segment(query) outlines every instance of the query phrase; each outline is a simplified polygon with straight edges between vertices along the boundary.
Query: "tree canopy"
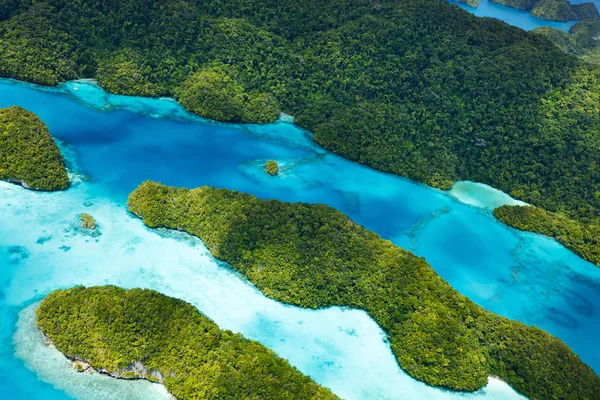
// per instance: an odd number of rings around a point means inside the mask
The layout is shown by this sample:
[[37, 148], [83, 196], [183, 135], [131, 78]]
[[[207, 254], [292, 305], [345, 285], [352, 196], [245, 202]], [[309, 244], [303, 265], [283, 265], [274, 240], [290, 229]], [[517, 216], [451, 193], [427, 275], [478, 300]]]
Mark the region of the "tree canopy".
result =
[[214, 256], [227, 262], [266, 295], [280, 301], [308, 308], [344, 306], [365, 310], [387, 332], [391, 347], [400, 365], [408, 374], [431, 385], [469, 391], [479, 389], [487, 383], [488, 376], [499, 376], [517, 390], [533, 399], [594, 399], [600, 391], [600, 378], [560, 340], [537, 328], [504, 318], [484, 310], [456, 291], [436, 274], [426, 261], [357, 225], [342, 213], [324, 205], [264, 201], [240, 192], [204, 187], [191, 190], [175, 188], [152, 182], [143, 182], [129, 197], [128, 208], [151, 228], [164, 227], [186, 231], [201, 238]]
[[566, 53], [574, 55], [587, 62], [595, 64], [600, 64], [600, 21], [586, 20], [578, 22], [571, 27], [569, 33], [550, 27], [538, 28], [534, 32], [544, 36], [551, 41]]
[[36, 310], [36, 321], [43, 332], [61, 352], [71, 359], [86, 361], [95, 369], [123, 379], [141, 378], [162, 383], [177, 399], [252, 399], [315, 400], [338, 399], [329, 390], [318, 385], [263, 345], [227, 330], [222, 330], [212, 321], [186, 302], [146, 289], [127, 290], [113, 286], [79, 287], [51, 292]]
[[598, 10], [592, 1], [579, 4], [571, 4], [569, 0], [491, 0], [491, 1], [514, 8], [525, 10], [531, 10], [531, 14], [536, 17], [548, 20], [555, 21], [584, 20], [584, 19], [593, 20], [598, 20], [600, 16]]
[[70, 183], [65, 167], [63, 158], [57, 146], [44, 123], [34, 114], [19, 107], [0, 109], [0, 180], [8, 181], [21, 184], [26, 188], [49, 191], [66, 189]]
[[444, 0], [296, 0], [292, 1], [198, 0], [104, 0], [10, 0], [0, 7], [0, 75], [46, 84], [79, 77], [96, 78], [103, 87], [118, 93], [151, 96], [176, 96], [192, 111], [217, 119], [248, 122], [270, 122], [279, 111], [295, 116], [295, 122], [315, 133], [315, 141], [335, 153], [384, 171], [398, 174], [446, 189], [459, 179], [487, 183], [522, 200], [583, 222], [600, 217], [600, 169], [597, 164], [600, 154], [599, 67], [589, 65], [554, 46], [545, 38], [489, 18], [478, 18]]
[[600, 266], [600, 225], [595, 223], [582, 223], [568, 218], [564, 215], [560, 213], [554, 213], [538, 208], [530, 206], [505, 206], [494, 209], [494, 215], [501, 221], [513, 227], [521, 230], [537, 232], [554, 238], [571, 250], [588, 261]]

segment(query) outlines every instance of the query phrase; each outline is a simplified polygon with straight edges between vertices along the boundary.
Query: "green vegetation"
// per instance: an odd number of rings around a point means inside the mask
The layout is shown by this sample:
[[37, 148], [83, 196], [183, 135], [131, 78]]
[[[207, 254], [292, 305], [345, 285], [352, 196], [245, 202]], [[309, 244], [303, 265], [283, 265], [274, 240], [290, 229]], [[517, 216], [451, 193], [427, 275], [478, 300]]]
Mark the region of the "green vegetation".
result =
[[[531, 14], [536, 17], [548, 20], [559, 21], [566, 21], [578, 18], [572, 10], [571, 4], [566, 0], [540, 0], [536, 2]], [[592, 4], [594, 8], [596, 7]]]
[[96, 226], [96, 222], [94, 219], [91, 215], [85, 213], [80, 215], [81, 225], [82, 228], [87, 229], [95, 229], [97, 225]]
[[523, 10], [532, 10], [538, 0], [489, 0], [509, 7], [510, 7]]
[[205, 187], [192, 190], [174, 188], [151, 182], [144, 182], [130, 195], [127, 207], [150, 227], [164, 227], [183, 230], [201, 238], [214, 256], [227, 262], [266, 295], [280, 301], [308, 308], [345, 306], [366, 310], [388, 334], [392, 349], [400, 365], [408, 374], [429, 384], [460, 390], [475, 390], [486, 384], [488, 375], [499, 376], [517, 390], [534, 399], [594, 399], [600, 391], [600, 378], [563, 343], [540, 329], [509, 320], [484, 310], [453, 289], [435, 273], [423, 258], [419, 258], [357, 225], [340, 212], [323, 205], [266, 201], [238, 192]]
[[0, 109], [0, 180], [8, 181], [21, 184], [26, 188], [38, 190], [62, 190], [68, 188], [69, 180], [65, 168], [63, 159], [57, 146], [44, 123], [34, 114], [19, 107]]
[[471, 7], [476, 8], [479, 6], [479, 0], [457, 0], [457, 2], [466, 4], [467, 5]]
[[576, 23], [570, 29], [570, 33], [577, 35], [581, 35], [592, 39], [597, 41], [600, 40], [600, 21], [588, 20], [584, 20]]
[[275, 121], [280, 112], [275, 98], [271, 95], [254, 91], [249, 92], [235, 80], [235, 74], [229, 66], [220, 65], [204, 69], [194, 74], [186, 80], [176, 94], [177, 99], [190, 111], [205, 117], [221, 121], [266, 123]]
[[539, 208], [528, 206], [502, 206], [494, 210], [494, 215], [501, 221], [515, 228], [526, 231], [531, 231], [543, 234], [554, 238], [571, 250], [585, 259], [600, 266], [600, 225], [596, 224], [584, 224], [568, 218], [560, 213], [552, 213]]
[[590, 2], [580, 4], [576, 5], [571, 5], [571, 10], [576, 15], [576, 19], [583, 20], [597, 20], [600, 18], [600, 14], [597, 8], [594, 3]]
[[598, 10], [594, 4], [590, 2], [577, 5], [571, 5], [569, 1], [565, 0], [539, 0], [537, 2], [532, 10], [531, 14], [536, 17], [548, 20], [557, 21], [567, 21], [577, 19], [591, 19], [598, 20], [599, 16]]
[[111, 375], [123, 378], [142, 378], [163, 383], [169, 392], [179, 399], [295, 399], [337, 399], [331, 392], [315, 383], [261, 344], [227, 330], [220, 330], [217, 325], [191, 305], [181, 300], [171, 298], [154, 291], [138, 289], [127, 290], [112, 286], [86, 288], [80, 287], [52, 292], [42, 302], [36, 311], [36, 319], [40, 328], [59, 350], [71, 359], [84, 359], [96, 369], [106, 369]]
[[593, 2], [589, 2], [573, 5], [567, 0], [490, 0], [500, 4], [511, 7], [524, 10], [532, 10], [531, 14], [536, 17], [553, 21], [566, 21], [578, 19], [589, 19], [598, 20], [600, 17], [598, 10]]
[[279, 168], [279, 167], [276, 161], [272, 160], [268, 160], [265, 166], [265, 170], [269, 175], [274, 176], [278, 174]]
[[[446, 189], [459, 179], [485, 183], [549, 211], [559, 211], [581, 223], [600, 217], [600, 169], [597, 164], [600, 154], [599, 67], [591, 66], [561, 51], [539, 35], [523, 31], [496, 20], [478, 18], [444, 0], [354, 0], [346, 3], [335, 0], [254, 1], [234, 0], [104, 0], [18, 0], [2, 3], [0, 10], [0, 75], [48, 84], [78, 77], [96, 77], [102, 86], [118, 93], [177, 97], [191, 110], [217, 119], [243, 121], [271, 121], [279, 110], [294, 116], [297, 123], [315, 133], [315, 140], [327, 149], [380, 170], [398, 174]], [[535, 2], [510, 0], [504, 4], [533, 9]]]
[[566, 53], [576, 56], [589, 63], [600, 64], [600, 21], [586, 20], [578, 22], [572, 26], [569, 34], [560, 30], [548, 27], [538, 28], [534, 32], [544, 36]]

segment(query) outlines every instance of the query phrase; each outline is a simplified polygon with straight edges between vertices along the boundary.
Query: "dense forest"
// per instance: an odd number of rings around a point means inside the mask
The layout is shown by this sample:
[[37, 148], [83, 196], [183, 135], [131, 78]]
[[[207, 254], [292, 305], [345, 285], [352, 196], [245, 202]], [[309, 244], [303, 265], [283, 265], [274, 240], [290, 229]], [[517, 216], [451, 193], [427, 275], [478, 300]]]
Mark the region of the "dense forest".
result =
[[466, 4], [467, 5], [471, 7], [476, 8], [479, 6], [479, 0], [456, 0], [457, 2]]
[[0, 180], [8, 181], [21, 184], [26, 188], [38, 190], [62, 190], [68, 188], [69, 180], [65, 167], [62, 155], [44, 123], [34, 114], [19, 107], [12, 107], [0, 109]]
[[504, 318], [484, 310], [452, 288], [434, 272], [424, 259], [400, 248], [357, 225], [343, 214], [325, 205], [264, 201], [244, 193], [206, 187], [191, 190], [175, 188], [152, 182], [144, 182], [129, 197], [128, 208], [151, 228], [162, 227], [183, 230], [201, 238], [214, 256], [227, 262], [266, 295], [280, 301], [308, 308], [344, 306], [365, 310], [387, 333], [392, 349], [400, 365], [408, 374], [429, 384], [459, 390], [473, 391], [486, 385], [488, 376], [499, 376], [517, 390], [533, 399], [595, 399], [600, 391], [600, 378], [560, 340], [537, 328]]
[[113, 286], [85, 288], [81, 287], [51, 292], [36, 309], [36, 320], [42, 331], [62, 353], [72, 359], [85, 360], [95, 368], [125, 379], [142, 378], [161, 383], [178, 399], [248, 399], [315, 400], [338, 399], [330, 391], [318, 385], [263, 345], [227, 330], [222, 330], [212, 321], [186, 302], [149, 290], [135, 289], [127, 290]]
[[114, 92], [152, 96], [176, 96], [191, 110], [220, 120], [269, 122], [280, 110], [296, 117], [295, 122], [315, 133], [316, 142], [343, 156], [381, 170], [403, 175], [440, 188], [449, 188], [456, 179], [483, 182], [550, 211], [559, 211], [582, 222], [600, 217], [600, 100], [600, 69], [563, 52], [544, 37], [489, 18], [478, 18], [444, 0], [353, 0], [342, 2], [331, 0], [260, 1], [226, 0], [103, 0], [5, 0], [0, 3], [0, 75], [51, 85], [79, 77], [96, 77], [102, 86]]
[[587, 19], [592, 20], [598, 20], [600, 16], [598, 10], [593, 2], [587, 2], [580, 4], [572, 4], [567, 0], [489, 0], [497, 3], [511, 7], [524, 10], [531, 10], [531, 14], [536, 17], [548, 20], [555, 21], [583, 20]]
[[600, 21], [586, 20], [578, 22], [571, 27], [569, 33], [556, 29], [548, 27], [538, 28], [534, 32], [544, 36], [551, 41], [566, 53], [576, 56], [589, 63], [600, 64]]
[[600, 224], [590, 223], [581, 223], [568, 218], [560, 213], [554, 213], [538, 208], [530, 206], [502, 206], [494, 210], [494, 215], [501, 221], [513, 227], [521, 230], [537, 232], [554, 238], [571, 250], [583, 258], [600, 266]]

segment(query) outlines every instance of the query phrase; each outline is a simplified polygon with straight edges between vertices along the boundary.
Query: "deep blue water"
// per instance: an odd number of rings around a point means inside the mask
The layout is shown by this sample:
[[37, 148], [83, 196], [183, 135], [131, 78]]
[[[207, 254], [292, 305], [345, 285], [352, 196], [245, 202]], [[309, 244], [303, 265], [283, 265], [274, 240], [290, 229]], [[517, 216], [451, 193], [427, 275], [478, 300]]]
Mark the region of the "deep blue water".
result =
[[[597, 308], [600, 303], [600, 275], [597, 268], [583, 261], [553, 241], [536, 235], [518, 233], [495, 222], [487, 210], [463, 205], [444, 193], [395, 177], [369, 170], [322, 151], [311, 142], [310, 136], [287, 124], [244, 127], [193, 121], [159, 119], [128, 111], [102, 111], [85, 106], [67, 95], [2, 81], [0, 85], [0, 107], [18, 104], [39, 114], [55, 136], [69, 142], [81, 168], [92, 180], [85, 189], [73, 189], [65, 197], [77, 197], [75, 190], [83, 191], [85, 198], [112, 203], [124, 213], [123, 203], [127, 194], [144, 179], [159, 180], [167, 184], [188, 186], [213, 185], [250, 192], [262, 198], [326, 203], [341, 210], [366, 227], [425, 257], [436, 270], [457, 289], [487, 309], [544, 328], [564, 340], [598, 371], [600, 367], [600, 352], [597, 343], [600, 321]], [[47, 244], [30, 245], [20, 234], [32, 229], [31, 235], [42, 238], [56, 221], [43, 212], [31, 218], [33, 225], [17, 226], [21, 217], [29, 216], [30, 193], [16, 192], [17, 202], [27, 203], [17, 207], [0, 199], [0, 394], [9, 399], [62, 399], [70, 396], [42, 381], [16, 357], [12, 339], [19, 311], [52, 289], [79, 283], [87, 284], [110, 283], [158, 288], [191, 301], [220, 324], [259, 340], [288, 358], [304, 372], [332, 388], [351, 386], [351, 381], [373, 380], [347, 396], [366, 390], [372, 398], [383, 398], [404, 383], [401, 371], [392, 371], [393, 358], [377, 353], [377, 343], [366, 345], [364, 354], [359, 353], [360, 344], [349, 344], [357, 353], [355, 360], [331, 343], [325, 344], [320, 361], [315, 360], [321, 338], [317, 333], [307, 353], [313, 355], [304, 360], [295, 356], [300, 338], [292, 338], [281, 317], [294, 312], [286, 308], [276, 317], [268, 317], [253, 310], [247, 311], [252, 322], [236, 322], [234, 317], [220, 317], [226, 308], [241, 312], [242, 305], [209, 307], [219, 296], [209, 298], [207, 305], [190, 294], [203, 283], [179, 290], [174, 283], [165, 286], [166, 275], [119, 275], [100, 262], [91, 261], [85, 272], [77, 273], [67, 267], [70, 261], [75, 265], [77, 246], [93, 254], [93, 246], [86, 242], [76, 245], [65, 235], [63, 249], [73, 247], [70, 253]], [[527, 30], [549, 25], [567, 31], [574, 22], [556, 23], [533, 18], [529, 13], [482, 0], [478, 9], [457, 5], [479, 16], [495, 17]], [[98, 105], [107, 100], [144, 113], [190, 118], [174, 103], [107, 96], [91, 89], [86, 98]], [[388, 385], [368, 376], [339, 373], [335, 367], [349, 369], [353, 362], [367, 360], [368, 352], [378, 355], [373, 365], [381, 364], [386, 370], [376, 371]], [[285, 165], [282, 178], [267, 179], [261, 171], [262, 160], [273, 157]], [[402, 391], [405, 398], [433, 398], [444, 393], [432, 392], [410, 380]], [[350, 321], [348, 331], [364, 332], [353, 325], [358, 321], [345, 315], [337, 319]], [[102, 253], [125, 257], [105, 243]], [[94, 209], [95, 216], [108, 218], [109, 213]], [[492, 399], [494, 390], [481, 396]], [[223, 284], [231, 287], [232, 281], [228, 277]], [[171, 262], [172, 255], [167, 254], [164, 263]], [[282, 342], [286, 336], [290, 342], [287, 348]], [[256, 293], [243, 298], [261, 298]], [[50, 201], [48, 208], [60, 208]], [[495, 395], [504, 398], [500, 389]], [[119, 218], [111, 223], [118, 226]]]
[[[7, 82], [0, 83], [0, 107], [18, 104], [39, 114], [55, 136], [68, 142], [81, 168], [93, 181], [68, 191], [56, 204], [49, 198], [47, 205], [63, 214], [82, 212], [67, 202], [73, 198], [114, 204], [117, 212], [94, 209], [106, 229], [126, 220], [123, 204], [127, 194], [145, 178], [183, 186], [213, 185], [246, 191], [263, 198], [325, 203], [344, 211], [356, 221], [424, 257], [454, 287], [487, 309], [544, 328], [564, 340], [588, 363], [600, 371], [600, 352], [597, 343], [600, 321], [597, 308], [600, 303], [600, 275], [596, 267], [586, 263], [551, 240], [535, 235], [518, 233], [496, 222], [487, 210], [464, 205], [444, 193], [398, 178], [367, 169], [322, 151], [311, 142], [310, 136], [285, 123], [262, 127], [215, 124], [204, 121], [160, 119], [129, 111], [103, 111], [85, 106], [68, 95]], [[125, 272], [115, 257], [119, 271], [109, 269], [110, 254], [122, 259], [107, 231], [100, 243], [106, 246], [98, 251], [91, 242], [64, 235], [60, 252], [54, 236], [45, 244], [33, 244], [36, 237], [51, 237], [51, 227], [60, 221], [48, 211], [31, 216], [41, 195], [4, 187], [5, 203], [0, 196], [0, 389], [4, 399], [62, 399], [70, 396], [39, 379], [16, 357], [12, 338], [19, 311], [54, 288], [82, 284], [108, 283], [152, 287], [192, 302], [222, 326], [239, 331], [266, 344], [319, 381], [335, 389], [363, 380], [371, 382], [347, 392], [348, 397], [395, 398], [390, 394], [402, 387], [403, 398], [445, 398], [443, 392], [429, 390], [405, 377], [393, 367], [393, 357], [382, 352], [382, 343], [351, 343], [338, 349], [339, 336], [322, 343], [326, 328], [322, 328], [306, 343], [286, 329], [286, 316], [300, 312], [288, 308], [277, 311], [247, 310], [246, 320], [238, 321], [245, 304], [263, 301], [251, 288], [241, 304], [216, 301], [233, 285], [236, 293], [244, 293], [244, 284], [226, 274], [212, 281], [204, 276], [188, 288], [180, 288], [173, 282], [167, 284], [168, 270]], [[495, 17], [527, 30], [549, 25], [567, 31], [574, 22], [558, 23], [536, 19], [528, 13], [483, 0], [477, 10], [458, 4], [478, 16]], [[115, 97], [90, 89], [83, 97], [99, 106], [106, 100], [143, 113], [189, 118], [175, 103]], [[348, 337], [377, 335], [371, 324], [345, 314], [331, 317], [333, 327], [347, 323]], [[152, 253], [142, 246], [148, 265], [153, 257], [182, 268], [198, 257], [193, 251], [185, 260], [174, 260], [175, 254]], [[273, 158], [284, 164], [282, 177], [269, 179], [260, 171], [263, 160]], [[212, 286], [223, 280], [222, 291], [204, 301], [194, 296], [206, 279]], [[370, 376], [364, 371], [342, 373], [358, 361], [381, 369]], [[76, 253], [109, 255], [96, 263]], [[166, 241], [162, 246], [172, 246], [172, 252], [185, 252], [178, 241]], [[490, 390], [484, 398], [509, 396], [500, 389]], [[310, 357], [297, 357], [298, 342]], [[183, 281], [192, 280], [197, 273], [191, 270]], [[367, 362], [370, 352], [376, 355], [372, 365]], [[310, 325], [310, 316], [303, 316], [304, 324]], [[265, 310], [278, 307], [269, 302]], [[19, 221], [34, 221], [19, 227]], [[76, 271], [77, 262], [86, 267]], [[319, 316], [313, 324], [319, 326]]]
[[[318, 335], [338, 335], [323, 328], [323, 332], [300, 335], [284, 328], [289, 310], [269, 302], [264, 311], [248, 311], [249, 322], [237, 321], [242, 306], [236, 303], [213, 307], [225, 294], [206, 294], [215, 283], [197, 293], [203, 282], [181, 288], [182, 282], [164, 283], [176, 276], [175, 269], [151, 272], [118, 266], [130, 258], [134, 264], [173, 263], [190, 269], [176, 240], [167, 243], [163, 253], [157, 245], [144, 245], [141, 236], [148, 243], [157, 233], [145, 230], [125, 212], [126, 195], [142, 181], [150, 178], [171, 185], [191, 187], [209, 185], [245, 191], [266, 199], [323, 203], [335, 207], [382, 236], [425, 257], [435, 270], [455, 288], [488, 310], [543, 328], [562, 339], [592, 367], [600, 371], [600, 350], [596, 344], [600, 327], [600, 269], [580, 259], [554, 241], [538, 235], [517, 232], [497, 222], [487, 209], [466, 205], [447, 193], [355, 164], [322, 150], [312, 142], [310, 135], [287, 123], [258, 126], [218, 124], [190, 116], [175, 102], [108, 95], [90, 84], [73, 82], [56, 89], [43, 89], [9, 81], [0, 81], [0, 107], [19, 105], [39, 115], [55, 137], [65, 141], [80, 170], [91, 179], [62, 194], [37, 194], [16, 187], [0, 186], [0, 389], [15, 398], [61, 398], [62, 394], [39, 380], [15, 358], [12, 337], [18, 311], [54, 288], [82, 284], [114, 283], [129, 286], [151, 287], [188, 300], [220, 324], [267, 344], [320, 382], [333, 388], [349, 386], [357, 377], [349, 374], [353, 347], [358, 353], [359, 344], [337, 349], [332, 345], [322, 346]], [[68, 226], [87, 200], [94, 204], [90, 211], [104, 226], [105, 234], [95, 241], [76, 236]], [[394, 398], [383, 383], [374, 381], [347, 393], [349, 397], [363, 398], [359, 391], [381, 391], [379, 398]], [[272, 179], [261, 171], [265, 160], [273, 158], [282, 166], [281, 176]], [[316, 334], [307, 346], [322, 355], [302, 358], [294, 346]], [[414, 398], [434, 398], [424, 387], [410, 383]], [[137, 228], [125, 244], [117, 243], [131, 224]], [[244, 303], [266, 302], [258, 293], [250, 292]], [[353, 331], [357, 322], [346, 315], [335, 317], [352, 327], [343, 330]], [[215, 280], [224, 288], [233, 285], [228, 274]], [[193, 271], [178, 281], [194, 281]], [[493, 195], [472, 191], [481, 200]], [[39, 244], [39, 238], [52, 237], [48, 243]], [[307, 311], [302, 318], [308, 321], [314, 316]]]

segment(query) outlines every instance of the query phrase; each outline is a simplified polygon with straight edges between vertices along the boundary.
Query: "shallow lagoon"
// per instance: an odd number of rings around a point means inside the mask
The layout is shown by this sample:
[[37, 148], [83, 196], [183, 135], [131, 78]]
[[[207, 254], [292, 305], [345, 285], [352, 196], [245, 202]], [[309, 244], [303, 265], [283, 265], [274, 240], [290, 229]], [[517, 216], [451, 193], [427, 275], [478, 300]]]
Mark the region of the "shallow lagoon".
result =
[[[65, 395], [38, 380], [14, 355], [13, 336], [19, 311], [53, 289], [78, 284], [90, 285], [110, 283], [128, 287], [148, 287], [189, 301], [224, 328], [240, 332], [272, 348], [304, 372], [342, 396], [350, 398], [503, 398], [516, 395], [501, 382], [492, 381], [486, 392], [465, 396], [433, 389], [409, 378], [398, 368], [379, 328], [363, 312], [337, 309], [310, 311], [282, 305], [264, 297], [237, 275], [211, 258], [200, 241], [181, 233], [148, 231], [138, 220], [127, 215], [124, 205], [127, 194], [146, 178], [183, 186], [213, 185], [250, 192], [262, 198], [327, 203], [386, 238], [427, 258], [437, 272], [458, 290], [489, 310], [541, 327], [562, 338], [592, 366], [600, 370], [600, 352], [595, 347], [600, 321], [595, 306], [600, 303], [600, 269], [582, 260], [552, 240], [536, 235], [517, 232], [495, 221], [488, 209], [460, 203], [455, 196], [397, 177], [374, 171], [326, 152], [312, 143], [310, 135], [285, 122], [266, 126], [242, 126], [212, 123], [189, 115], [171, 100], [154, 100], [108, 95], [87, 82], [71, 82], [57, 89], [39, 88], [9, 81], [0, 81], [0, 107], [18, 104], [37, 113], [49, 125], [52, 134], [68, 143], [68, 149], [81, 171], [92, 178], [63, 193], [35, 193], [0, 182], [0, 342], [4, 351], [0, 359], [0, 377], [17, 376], [17, 380], [0, 378], [0, 389], [19, 397], [60, 398]], [[87, 211], [100, 223], [101, 237], [88, 237], [76, 228], [76, 216]], [[489, 193], [479, 185], [462, 187], [458, 198], [490, 198]], [[280, 177], [271, 178], [262, 172], [262, 163], [272, 157], [282, 165]]]
[[[347, 399], [441, 399], [518, 398], [504, 383], [493, 381], [488, 389], [477, 394], [465, 396], [431, 388], [410, 378], [399, 369], [380, 329], [364, 312], [336, 308], [314, 311], [287, 306], [266, 298], [237, 274], [212, 258], [200, 240], [183, 233], [164, 230], [154, 231], [148, 229], [137, 219], [126, 214], [121, 204], [105, 200], [93, 185], [83, 184], [66, 193], [43, 194], [27, 192], [13, 185], [0, 183], [0, 193], [18, 219], [7, 232], [25, 246], [20, 256], [11, 258], [17, 268], [6, 293], [6, 302], [17, 305], [50, 289], [70, 286], [76, 283], [87, 285], [112, 283], [127, 287], [148, 287], [191, 302], [221, 326], [260, 341], [288, 359], [301, 370]], [[26, 365], [39, 369], [57, 356], [50, 353], [34, 353], [28, 350], [36, 330], [26, 319], [30, 310], [24, 309], [14, 339], [16, 356], [24, 359]], [[80, 376], [71, 372], [64, 368], [44, 369], [39, 372], [42, 377], [76, 395], [81, 392], [80, 385], [97, 385], [93, 380], [74, 382]], [[73, 212], [83, 208], [95, 216], [100, 226], [101, 236], [93, 238], [78, 229]], [[30, 229], [19, 234], [19, 226], [37, 226], [41, 231]], [[37, 243], [39, 233], [50, 239], [41, 244]], [[150, 387], [142, 388], [151, 399]]]

